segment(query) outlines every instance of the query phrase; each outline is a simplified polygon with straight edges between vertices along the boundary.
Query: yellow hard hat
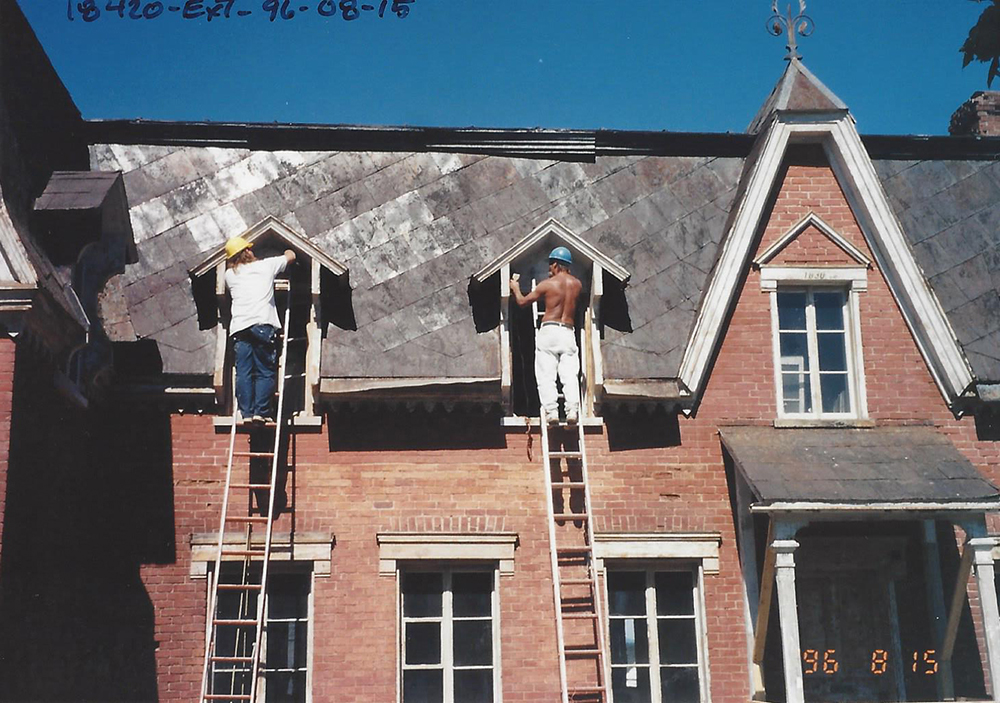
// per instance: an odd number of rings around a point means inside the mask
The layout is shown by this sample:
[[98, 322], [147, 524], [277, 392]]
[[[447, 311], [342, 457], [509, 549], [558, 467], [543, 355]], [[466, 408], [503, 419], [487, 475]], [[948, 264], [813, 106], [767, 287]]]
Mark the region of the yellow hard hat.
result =
[[241, 236], [234, 236], [226, 241], [225, 248], [227, 258], [232, 258], [244, 250], [253, 246], [253, 245]]

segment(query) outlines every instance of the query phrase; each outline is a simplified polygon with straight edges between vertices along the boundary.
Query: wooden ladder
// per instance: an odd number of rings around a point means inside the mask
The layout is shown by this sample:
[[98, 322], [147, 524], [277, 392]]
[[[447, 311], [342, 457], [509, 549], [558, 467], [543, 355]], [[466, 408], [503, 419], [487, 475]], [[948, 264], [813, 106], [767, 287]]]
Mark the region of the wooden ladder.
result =
[[[605, 665], [604, 624], [593, 548], [594, 542], [583, 425], [580, 421], [575, 433], [563, 426], [549, 430], [545, 413], [543, 408], [540, 415], [544, 474], [546, 484], [549, 536], [562, 696], [562, 703], [604, 703], [607, 699], [608, 680]], [[559, 435], [562, 440], [558, 450], [552, 451], [550, 433]]]
[[[202, 703], [252, 701], [256, 699], [262, 663], [261, 650], [266, 610], [266, 591], [272, 545], [272, 533], [281, 443], [287, 423], [283, 419], [288, 343], [303, 341], [288, 339], [291, 302], [286, 300], [280, 356], [277, 371], [277, 403], [272, 451], [236, 451], [236, 440], [239, 417], [234, 397], [225, 485], [214, 569], [210, 575], [211, 599], [207, 626], [201, 698]], [[253, 483], [248, 466], [255, 459], [270, 459], [270, 483]], [[248, 498], [248, 509], [244, 511], [231, 510], [234, 491], [245, 491]], [[233, 480], [235, 459], [246, 459], [246, 479]], [[242, 533], [239, 543], [225, 540], [227, 526], [234, 527]], [[252, 507], [256, 495], [259, 513], [265, 494], [267, 506], [264, 515], [254, 515]], [[288, 294], [289, 281], [280, 279], [275, 282], [275, 290]], [[223, 564], [240, 568], [223, 572]]]

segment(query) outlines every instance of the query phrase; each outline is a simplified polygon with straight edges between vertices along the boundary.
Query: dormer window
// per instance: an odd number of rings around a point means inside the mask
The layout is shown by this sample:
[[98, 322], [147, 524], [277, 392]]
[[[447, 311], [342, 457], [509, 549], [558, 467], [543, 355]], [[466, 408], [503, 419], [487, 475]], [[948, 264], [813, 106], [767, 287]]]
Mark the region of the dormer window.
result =
[[548, 255], [553, 248], [563, 246], [571, 250], [573, 261], [571, 272], [584, 286], [577, 306], [575, 328], [580, 355], [581, 411], [582, 418], [594, 417], [598, 412], [603, 390], [603, 375], [600, 343], [602, 332], [600, 305], [605, 285], [624, 286], [630, 276], [626, 270], [554, 219], [550, 219], [472, 276], [473, 282], [488, 297], [499, 291], [499, 339], [501, 359], [501, 387], [504, 407], [507, 417], [538, 417], [539, 405], [534, 369], [535, 335], [544, 312], [544, 304], [534, 304], [529, 308], [519, 308], [511, 297], [508, 282], [513, 274], [518, 274], [525, 294], [548, 275]]
[[[867, 271], [870, 263], [866, 256], [816, 215], [811, 212], [763, 252], [754, 262], [760, 269], [762, 290], [771, 296], [772, 328], [778, 422], [851, 421], [865, 419], [867, 414], [859, 315], [859, 294], [867, 289]], [[824, 255], [822, 263], [815, 263], [814, 247], [802, 246], [795, 248], [788, 246], [807, 230], [810, 237], [822, 237], [837, 247]]]
[[[280, 277], [276, 287], [276, 299], [280, 319], [284, 319], [285, 309], [289, 309], [289, 342], [285, 386], [285, 405], [295, 418], [296, 425], [319, 424], [321, 420], [317, 406], [320, 372], [320, 349], [325, 326], [321, 306], [324, 289], [346, 284], [347, 268], [324, 253], [303, 236], [273, 217], [268, 217], [240, 236], [253, 244], [259, 258], [280, 254], [285, 248], [296, 251], [297, 261]], [[229, 301], [225, 286], [226, 253], [221, 248], [191, 272], [201, 327], [214, 326], [217, 331], [216, 354], [213, 381], [221, 422], [227, 422], [232, 410], [233, 391], [232, 387], [233, 365], [229, 326]]]

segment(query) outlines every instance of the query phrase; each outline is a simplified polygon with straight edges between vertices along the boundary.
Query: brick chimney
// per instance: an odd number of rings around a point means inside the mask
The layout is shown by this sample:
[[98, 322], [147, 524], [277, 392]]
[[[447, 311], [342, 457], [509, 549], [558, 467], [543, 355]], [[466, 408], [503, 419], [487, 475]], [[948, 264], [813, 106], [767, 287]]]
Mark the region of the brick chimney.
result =
[[1000, 136], [1000, 91], [978, 91], [967, 101], [956, 110], [952, 116], [949, 127], [949, 133], [956, 136], [963, 135], [970, 136]]

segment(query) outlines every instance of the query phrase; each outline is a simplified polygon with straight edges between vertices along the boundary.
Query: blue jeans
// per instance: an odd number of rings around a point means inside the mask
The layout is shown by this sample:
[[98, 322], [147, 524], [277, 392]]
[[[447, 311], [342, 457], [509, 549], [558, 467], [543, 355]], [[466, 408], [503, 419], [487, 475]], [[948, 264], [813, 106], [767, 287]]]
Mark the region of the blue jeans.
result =
[[234, 334], [234, 349], [236, 372], [236, 395], [238, 408], [244, 418], [259, 416], [269, 417], [271, 413], [271, 404], [276, 386], [277, 330], [274, 326], [266, 324], [258, 324]]

